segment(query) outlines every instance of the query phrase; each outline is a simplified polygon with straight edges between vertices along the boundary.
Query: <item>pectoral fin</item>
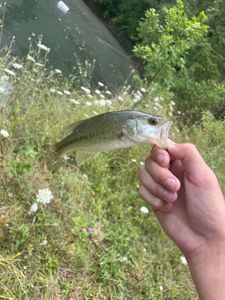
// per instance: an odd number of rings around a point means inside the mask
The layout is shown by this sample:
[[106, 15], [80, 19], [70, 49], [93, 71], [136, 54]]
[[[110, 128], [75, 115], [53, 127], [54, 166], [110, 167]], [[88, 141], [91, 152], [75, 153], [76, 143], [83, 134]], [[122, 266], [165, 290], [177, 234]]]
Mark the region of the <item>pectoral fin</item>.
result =
[[82, 165], [86, 160], [90, 158], [90, 156], [94, 153], [89, 152], [85, 152], [77, 151], [76, 154], [76, 161], [78, 165]]

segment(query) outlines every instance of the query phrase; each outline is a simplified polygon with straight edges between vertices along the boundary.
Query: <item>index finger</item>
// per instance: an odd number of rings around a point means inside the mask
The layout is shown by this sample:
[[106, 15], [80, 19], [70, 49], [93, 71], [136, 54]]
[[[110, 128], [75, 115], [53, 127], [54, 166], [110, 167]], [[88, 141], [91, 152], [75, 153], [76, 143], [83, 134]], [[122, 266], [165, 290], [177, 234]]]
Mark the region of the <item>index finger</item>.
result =
[[151, 151], [151, 153], [147, 160], [151, 159], [152, 160], [162, 167], [167, 168], [169, 168], [170, 162], [170, 157], [169, 153], [165, 150], [157, 146], [154, 146]]

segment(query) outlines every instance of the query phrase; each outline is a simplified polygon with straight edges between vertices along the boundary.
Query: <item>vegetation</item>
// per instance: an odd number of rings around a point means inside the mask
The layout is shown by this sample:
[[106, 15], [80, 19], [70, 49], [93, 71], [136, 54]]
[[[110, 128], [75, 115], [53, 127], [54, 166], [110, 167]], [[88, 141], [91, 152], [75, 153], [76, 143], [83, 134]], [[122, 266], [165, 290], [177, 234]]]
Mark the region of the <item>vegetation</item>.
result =
[[[74, 155], [65, 156], [63, 165], [54, 175], [46, 168], [47, 158], [44, 145], [60, 140], [63, 136], [63, 128], [73, 122], [107, 111], [134, 108], [147, 111], [172, 120], [171, 138], [178, 142], [189, 141], [196, 144], [206, 160], [216, 173], [225, 193], [225, 122], [219, 104], [224, 96], [224, 54], [222, 50], [225, 39], [223, 27], [222, 1], [198, 1], [198, 5], [171, 1], [138, 1], [140, 12], [137, 8], [137, 1], [115, 1], [99, 0], [111, 18], [114, 13], [113, 21], [136, 40], [135, 53], [142, 59], [146, 67], [145, 78], [139, 81], [140, 87], [134, 91], [126, 86], [115, 92], [100, 83], [96, 91], [89, 86], [86, 70], [81, 70], [80, 78], [64, 78], [59, 70], [50, 70], [45, 67], [49, 49], [38, 41], [39, 49], [30, 48], [27, 58], [21, 61], [3, 53], [0, 59], [0, 233], [0, 299], [72, 299], [155, 299], [192, 300], [197, 298], [186, 265], [182, 263], [181, 253], [163, 233], [152, 213], [143, 213], [142, 206], [146, 206], [138, 195], [138, 171], [149, 151], [148, 146], [96, 154], [80, 168], [76, 166]], [[126, 18], [125, 4], [130, 12], [137, 15], [133, 20]], [[143, 20], [136, 31], [136, 25], [142, 15]], [[155, 7], [144, 14], [149, 5]], [[159, 73], [157, 64], [163, 65]]]
[[[64, 166], [53, 175], [46, 169], [46, 157], [42, 145], [54, 142], [62, 137], [62, 128], [73, 121], [100, 113], [104, 111], [131, 108], [136, 100], [135, 96], [137, 92], [143, 99], [138, 108], [174, 118], [174, 103], [170, 101], [169, 94], [158, 91], [154, 88], [129, 93], [127, 88], [123, 87], [117, 94], [113, 94], [110, 99], [99, 99], [98, 92], [91, 91], [92, 100], [87, 100], [88, 86], [79, 88], [75, 79], [63, 79], [59, 71], [46, 71], [42, 59], [41, 64], [33, 54], [26, 61], [16, 62], [11, 58], [7, 60], [8, 69], [5, 68], [5, 61], [1, 59], [1, 74], [9, 74], [8, 84], [13, 88], [8, 96], [8, 104], [0, 109], [0, 173], [0, 187], [1, 209], [0, 224], [1, 248], [0, 265], [1, 269], [0, 288], [0, 298], [5, 299], [162, 299], [196, 299], [186, 265], [181, 264], [179, 252], [161, 230], [152, 214], [144, 214], [139, 210], [144, 205], [137, 192], [138, 182], [137, 175], [138, 169], [149, 152], [149, 146], [98, 154], [88, 161], [83, 168], [77, 168], [73, 156], [65, 157]], [[180, 122], [174, 124], [171, 134], [175, 140], [190, 140], [196, 143], [225, 186], [223, 173], [225, 164], [225, 123], [214, 119], [211, 114], [207, 113], [203, 115], [203, 124], [188, 131], [184, 126], [179, 130]], [[48, 204], [40, 203], [40, 195], [47, 187], [54, 197]], [[99, 88], [102, 98], [110, 93], [108, 89], [100, 84]], [[38, 210], [33, 206], [38, 201]]]
[[[225, 91], [224, 78], [225, 57], [224, 46], [225, 41], [224, 20], [222, 12], [224, 9], [224, 1], [220, 0], [208, 1], [160, 1], [149, 0], [133, 1], [122, 0], [110, 5], [108, 0], [93, 0], [100, 5], [103, 10], [129, 39], [133, 40], [134, 45], [134, 54], [138, 56], [143, 62], [145, 66], [145, 71], [143, 78], [148, 84], [155, 83], [166, 86], [168, 90], [174, 94], [174, 99], [177, 104], [177, 109], [185, 109], [189, 114], [188, 118], [199, 120], [202, 110], [209, 109], [216, 115], [215, 108], [219, 106], [223, 100]], [[133, 26], [128, 26], [129, 22], [132, 22]], [[131, 31], [124, 30], [127, 26]]]

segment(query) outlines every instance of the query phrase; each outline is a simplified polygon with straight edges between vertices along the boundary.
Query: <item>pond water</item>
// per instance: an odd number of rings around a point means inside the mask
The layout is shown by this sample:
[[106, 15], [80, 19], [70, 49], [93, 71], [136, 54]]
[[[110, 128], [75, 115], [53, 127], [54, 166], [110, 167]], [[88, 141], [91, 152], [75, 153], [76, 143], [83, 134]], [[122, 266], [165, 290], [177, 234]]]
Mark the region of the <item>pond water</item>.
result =
[[[64, 1], [52, 0], [8, 0], [1, 3], [6, 2], [3, 37], [1, 43], [9, 45], [13, 36], [15, 36], [14, 51], [16, 55], [22, 56], [27, 54], [29, 43], [28, 38], [35, 34], [35, 36], [43, 35], [42, 43], [51, 49], [49, 56], [49, 63], [55, 68], [60, 69], [67, 75], [71, 73], [80, 66], [84, 68], [86, 60], [94, 66], [92, 82], [101, 81], [114, 89], [130, 79], [133, 67], [131, 58], [113, 35], [106, 27], [82, 0], [68, 0]], [[3, 15], [3, 8], [1, 8], [0, 14]]]

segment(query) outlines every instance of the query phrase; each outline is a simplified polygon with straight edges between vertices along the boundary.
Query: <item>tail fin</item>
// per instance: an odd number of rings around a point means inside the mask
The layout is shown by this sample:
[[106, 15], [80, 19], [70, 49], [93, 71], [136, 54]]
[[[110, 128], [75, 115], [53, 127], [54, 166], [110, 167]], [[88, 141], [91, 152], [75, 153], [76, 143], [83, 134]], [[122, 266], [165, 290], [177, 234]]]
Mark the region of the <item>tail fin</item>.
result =
[[45, 145], [43, 146], [45, 154], [47, 167], [50, 172], [55, 172], [60, 166], [62, 162], [61, 157], [61, 155], [57, 152], [56, 148], [56, 145], [55, 144], [53, 145]]

